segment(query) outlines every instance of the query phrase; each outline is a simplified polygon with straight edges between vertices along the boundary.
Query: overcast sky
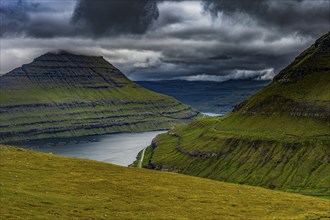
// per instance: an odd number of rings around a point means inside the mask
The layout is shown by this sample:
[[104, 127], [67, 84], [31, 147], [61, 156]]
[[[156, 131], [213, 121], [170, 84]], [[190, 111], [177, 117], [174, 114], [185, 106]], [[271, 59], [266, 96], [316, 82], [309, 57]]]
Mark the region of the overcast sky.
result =
[[330, 30], [330, 0], [207, 0], [199, 1], [133, 0], [0, 0], [0, 37], [1, 57], [0, 73], [4, 74], [14, 68], [30, 62], [36, 57], [46, 52], [62, 49], [76, 53], [102, 56], [121, 70], [131, 79], [136, 80], [177, 79], [222, 81], [230, 79], [270, 79], [282, 68], [289, 64], [297, 55], [314, 42], [318, 38]]

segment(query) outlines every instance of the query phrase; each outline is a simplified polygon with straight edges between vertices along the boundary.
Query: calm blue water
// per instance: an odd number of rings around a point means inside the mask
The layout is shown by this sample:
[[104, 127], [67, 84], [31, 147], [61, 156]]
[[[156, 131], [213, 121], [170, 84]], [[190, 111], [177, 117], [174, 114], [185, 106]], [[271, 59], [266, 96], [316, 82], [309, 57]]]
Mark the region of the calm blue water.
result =
[[104, 135], [92, 136], [77, 138], [72, 138], [43, 141], [36, 141], [26, 144], [22, 147], [48, 153], [50, 152], [56, 154], [69, 157], [83, 158], [106, 162], [126, 166], [130, 164], [135, 160], [138, 153], [140, 151], [151, 143], [152, 139], [157, 135], [167, 131], [151, 131], [153, 132], [131, 133], [127, 133]]

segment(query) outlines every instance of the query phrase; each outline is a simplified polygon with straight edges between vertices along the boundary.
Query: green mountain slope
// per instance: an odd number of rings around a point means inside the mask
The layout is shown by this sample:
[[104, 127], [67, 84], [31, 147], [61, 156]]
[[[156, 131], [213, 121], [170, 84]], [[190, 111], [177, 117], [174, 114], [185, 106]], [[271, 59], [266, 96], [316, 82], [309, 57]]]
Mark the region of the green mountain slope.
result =
[[279, 219], [320, 219], [330, 215], [329, 204], [328, 200], [248, 186], [226, 183], [171, 173], [166, 173], [143, 169], [129, 168], [88, 160], [68, 158], [6, 146], [0, 145], [0, 173], [1, 177], [0, 184], [0, 219], [158, 219]]
[[1, 115], [0, 122], [0, 143], [7, 142], [46, 138], [78, 136], [122, 132], [131, 132], [166, 129], [171, 128], [175, 125], [181, 124], [191, 121], [199, 114], [189, 107], [170, 97], [152, 92], [141, 87], [127, 79], [120, 71], [101, 57], [81, 56], [63, 52], [58, 54], [49, 53], [36, 58], [32, 63], [24, 65], [0, 77], [0, 111]]
[[233, 112], [224, 117], [210, 118], [198, 120], [188, 125], [173, 130], [166, 134], [158, 136], [146, 152], [149, 152], [144, 159], [144, 167], [174, 171], [218, 180], [266, 187], [322, 196], [330, 196], [330, 83], [330, 34], [328, 33], [320, 38], [316, 43], [306, 50], [292, 63], [278, 74], [270, 85], [248, 99], [237, 105]]

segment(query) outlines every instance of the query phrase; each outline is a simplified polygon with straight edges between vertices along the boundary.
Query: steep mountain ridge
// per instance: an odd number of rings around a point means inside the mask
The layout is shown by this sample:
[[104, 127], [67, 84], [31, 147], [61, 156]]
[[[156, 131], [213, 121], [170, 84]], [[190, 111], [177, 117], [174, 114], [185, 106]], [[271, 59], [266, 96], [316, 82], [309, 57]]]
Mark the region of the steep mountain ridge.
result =
[[195, 121], [188, 125], [177, 128], [154, 139], [153, 144], [146, 150], [147, 154], [143, 163], [145, 167], [164, 170], [169, 170], [218, 180], [266, 187], [315, 195], [330, 196], [330, 147], [329, 132], [330, 124], [329, 120], [330, 112], [330, 71], [329, 67], [330, 59], [330, 54], [329, 33], [320, 38], [316, 43], [306, 50], [291, 64], [279, 73], [273, 82], [255, 95], [237, 105], [233, 112], [223, 117], [208, 118]]
[[48, 53], [37, 58], [31, 63], [15, 69], [0, 77], [0, 111], [1, 115], [0, 122], [0, 142], [8, 142], [23, 141], [35, 139], [78, 136], [122, 132], [132, 132], [167, 129], [171, 128], [175, 125], [189, 122], [198, 116], [198, 112], [170, 97], [147, 90], [129, 80], [116, 68], [101, 57], [77, 55], [64, 52], [58, 54]]
[[330, 32], [318, 38], [312, 46], [307, 49], [296, 58], [289, 66], [285, 68], [278, 74], [274, 77], [274, 82], [296, 82], [294, 81], [302, 80], [305, 75], [318, 72], [330, 71], [330, 64], [328, 61], [330, 54], [329, 47], [330, 49]]
[[265, 115], [282, 114], [290, 114], [291, 116], [304, 117], [311, 117], [317, 119], [326, 121], [330, 119], [330, 91], [329, 87], [330, 77], [330, 65], [329, 61], [330, 53], [330, 32], [320, 38], [309, 48], [302, 53], [289, 65], [285, 68], [274, 78], [273, 83], [252, 97], [237, 105], [234, 111], [243, 114], [261, 114]]

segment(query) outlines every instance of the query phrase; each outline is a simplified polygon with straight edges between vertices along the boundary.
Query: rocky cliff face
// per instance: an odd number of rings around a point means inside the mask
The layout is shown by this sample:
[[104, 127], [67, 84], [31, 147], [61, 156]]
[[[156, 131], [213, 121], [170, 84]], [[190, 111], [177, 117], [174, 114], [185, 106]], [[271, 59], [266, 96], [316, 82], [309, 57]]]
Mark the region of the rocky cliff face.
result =
[[189, 122], [197, 116], [198, 112], [170, 97], [152, 92], [141, 87], [127, 79], [120, 71], [101, 57], [75, 55], [63, 52], [59, 54], [48, 53], [37, 58], [31, 63], [15, 69], [0, 78], [0, 111], [1, 115], [0, 122], [0, 142], [22, 141], [43, 138], [66, 137], [121, 132], [131, 132], [151, 130], [168, 129], [179, 123]]

